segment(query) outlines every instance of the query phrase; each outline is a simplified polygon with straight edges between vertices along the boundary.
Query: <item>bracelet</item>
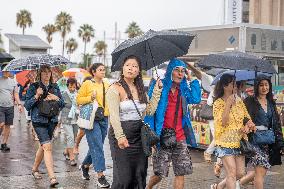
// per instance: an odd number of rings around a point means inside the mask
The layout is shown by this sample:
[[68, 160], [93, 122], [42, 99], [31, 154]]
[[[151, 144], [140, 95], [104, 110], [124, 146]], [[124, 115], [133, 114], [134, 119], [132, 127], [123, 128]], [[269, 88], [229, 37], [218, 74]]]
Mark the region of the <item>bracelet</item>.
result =
[[22, 104], [17, 104], [18, 106], [22, 106]]

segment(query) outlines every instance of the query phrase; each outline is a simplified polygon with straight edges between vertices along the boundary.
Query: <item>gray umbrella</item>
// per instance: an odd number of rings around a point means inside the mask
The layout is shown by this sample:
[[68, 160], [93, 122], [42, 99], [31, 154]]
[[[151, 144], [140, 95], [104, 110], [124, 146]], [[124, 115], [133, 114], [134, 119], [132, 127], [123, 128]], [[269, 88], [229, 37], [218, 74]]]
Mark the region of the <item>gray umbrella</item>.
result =
[[52, 67], [58, 66], [61, 65], [65, 65], [69, 63], [70, 63], [70, 61], [62, 56], [58, 55], [42, 54], [36, 54], [24, 58], [16, 59], [12, 60], [5, 68], [4, 70], [8, 71], [21, 70], [33, 70], [37, 69], [42, 65], [48, 65]]
[[142, 35], [125, 41], [118, 46], [112, 53], [112, 62], [111, 71], [119, 71], [125, 58], [131, 55], [135, 55], [141, 60], [142, 64], [142, 69], [147, 70], [159, 65], [160, 64], [175, 57], [181, 56], [188, 53], [189, 47], [194, 37], [187, 32], [173, 31], [156, 31], [150, 30]]
[[271, 63], [267, 60], [265, 60], [249, 54], [237, 51], [229, 51], [231, 52], [226, 52], [215, 54], [211, 54], [202, 59], [201, 61], [197, 63], [199, 67], [219, 68], [235, 70], [247, 70], [258, 71], [266, 73], [273, 73], [271, 74], [277, 73], [275, 69]]
[[9, 62], [15, 58], [11, 55], [5, 52], [0, 52], [0, 63], [7, 62]]

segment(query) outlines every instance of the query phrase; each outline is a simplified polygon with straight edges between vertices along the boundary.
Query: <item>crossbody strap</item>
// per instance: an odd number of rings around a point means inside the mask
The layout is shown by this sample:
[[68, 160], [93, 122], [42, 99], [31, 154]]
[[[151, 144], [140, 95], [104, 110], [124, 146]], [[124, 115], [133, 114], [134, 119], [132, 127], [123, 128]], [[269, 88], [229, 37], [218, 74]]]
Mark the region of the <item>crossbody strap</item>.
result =
[[[102, 80], [103, 90], [103, 108], [105, 108], [105, 86], [103, 81]], [[94, 83], [96, 82], [92, 79], [91, 81]]]
[[176, 127], [178, 114], [179, 110], [180, 103], [181, 93], [180, 95], [180, 91], [178, 88], [178, 94], [176, 107], [175, 111], [174, 124], [173, 122], [174, 126], [174, 130]]

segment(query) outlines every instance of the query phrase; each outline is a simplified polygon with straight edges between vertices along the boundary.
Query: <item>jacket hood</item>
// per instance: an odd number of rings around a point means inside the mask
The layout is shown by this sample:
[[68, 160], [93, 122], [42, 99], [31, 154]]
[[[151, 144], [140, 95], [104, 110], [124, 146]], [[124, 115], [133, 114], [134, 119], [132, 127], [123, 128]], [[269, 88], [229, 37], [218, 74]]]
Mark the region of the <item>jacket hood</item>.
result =
[[172, 74], [173, 70], [177, 67], [181, 67], [186, 68], [186, 64], [182, 61], [178, 59], [175, 58], [170, 61], [166, 71], [165, 78], [165, 80], [170, 81], [172, 81]]

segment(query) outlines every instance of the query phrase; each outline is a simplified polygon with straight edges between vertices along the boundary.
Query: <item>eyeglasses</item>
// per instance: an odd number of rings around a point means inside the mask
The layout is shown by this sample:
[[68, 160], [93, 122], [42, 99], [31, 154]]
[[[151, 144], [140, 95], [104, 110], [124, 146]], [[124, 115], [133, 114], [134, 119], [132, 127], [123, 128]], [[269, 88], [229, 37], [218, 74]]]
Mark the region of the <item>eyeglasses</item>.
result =
[[186, 72], [186, 71], [183, 67], [183, 69], [176, 68], [173, 70], [179, 73], [185, 74]]

